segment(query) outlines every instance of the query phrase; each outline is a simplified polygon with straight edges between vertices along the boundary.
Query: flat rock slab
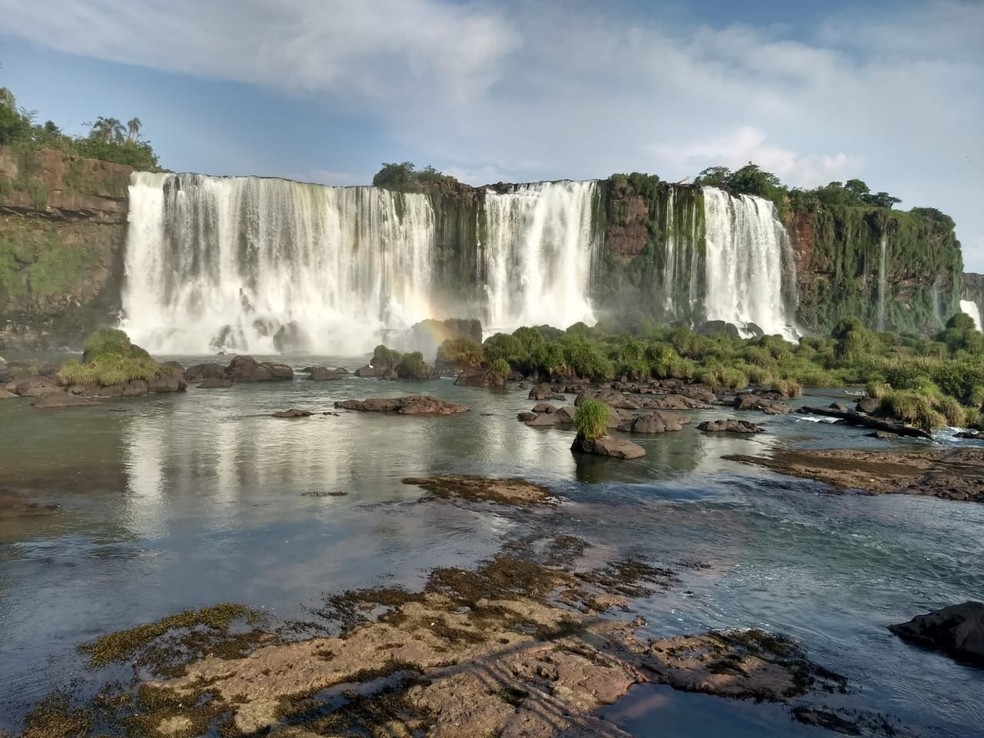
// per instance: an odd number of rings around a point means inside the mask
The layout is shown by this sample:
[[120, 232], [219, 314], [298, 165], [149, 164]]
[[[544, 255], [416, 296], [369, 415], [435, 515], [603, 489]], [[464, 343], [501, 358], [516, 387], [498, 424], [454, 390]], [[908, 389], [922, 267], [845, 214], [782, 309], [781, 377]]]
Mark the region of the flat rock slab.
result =
[[710, 433], [717, 433], [724, 432], [731, 433], [750, 434], [762, 432], [765, 430], [762, 426], [742, 420], [734, 419], [719, 419], [712, 421], [707, 421], [700, 423], [697, 427], [698, 430]]
[[434, 496], [446, 499], [462, 499], [476, 501], [487, 501], [515, 505], [531, 505], [548, 503], [554, 499], [548, 488], [520, 479], [502, 479], [456, 475], [420, 478], [404, 478], [403, 483], [423, 487]]
[[426, 395], [413, 395], [395, 398], [372, 398], [364, 400], [349, 400], [336, 402], [334, 407], [342, 409], [366, 412], [384, 412], [405, 415], [427, 414], [432, 415], [451, 415], [469, 411], [469, 407], [462, 404], [448, 401]]
[[680, 431], [690, 421], [682, 416], [658, 411], [654, 411], [639, 415], [618, 425], [619, 431], [643, 434], [658, 434], [668, 432]]
[[19, 396], [4, 389], [0, 388], [0, 400], [4, 400], [11, 399], [18, 397]]
[[733, 405], [736, 410], [756, 410], [773, 415], [782, 415], [792, 413], [792, 408], [790, 404], [784, 401], [765, 397], [752, 393], [739, 394], [735, 399]]
[[887, 626], [890, 631], [905, 641], [945, 653], [959, 660], [984, 667], [984, 602], [969, 601], [964, 603], [947, 607], [917, 616], [908, 622]]
[[595, 439], [586, 439], [578, 433], [571, 447], [571, 452], [625, 459], [633, 459], [645, 456], [645, 450], [640, 446], [624, 438], [610, 434], [605, 435]]
[[763, 466], [782, 474], [821, 481], [839, 488], [854, 489], [874, 494], [904, 494], [934, 496], [949, 500], [984, 502], [984, 448], [962, 448], [953, 450], [917, 449], [902, 451], [881, 451], [854, 449], [800, 450], [777, 449], [765, 457], [729, 455], [722, 458]]
[[274, 412], [271, 417], [278, 418], [303, 418], [310, 417], [313, 413], [310, 411], [300, 409], [292, 408], [287, 410]]

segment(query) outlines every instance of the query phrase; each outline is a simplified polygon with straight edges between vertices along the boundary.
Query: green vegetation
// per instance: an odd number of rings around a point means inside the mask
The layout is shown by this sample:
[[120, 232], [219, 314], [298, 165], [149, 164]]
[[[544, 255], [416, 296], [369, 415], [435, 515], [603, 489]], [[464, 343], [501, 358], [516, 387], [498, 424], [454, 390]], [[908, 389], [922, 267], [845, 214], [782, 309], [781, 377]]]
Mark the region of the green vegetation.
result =
[[609, 410], [607, 405], [601, 400], [588, 398], [581, 401], [577, 408], [574, 419], [574, 424], [578, 434], [589, 440], [598, 438], [606, 434], [609, 420]]
[[[99, 116], [95, 122], [86, 124], [90, 133], [83, 137], [74, 137], [66, 134], [51, 120], [39, 125], [35, 121], [36, 113], [17, 106], [13, 93], [8, 88], [0, 88], [0, 145], [13, 147], [22, 152], [36, 152], [42, 149], [53, 149], [83, 157], [127, 165], [143, 171], [161, 171], [158, 157], [149, 141], [142, 137], [142, 122], [137, 118], [130, 119], [125, 125], [115, 118]], [[36, 203], [47, 199], [47, 194], [37, 190], [31, 194]]]
[[417, 193], [454, 190], [459, 184], [458, 180], [451, 176], [442, 173], [430, 166], [418, 170], [411, 161], [401, 163], [384, 163], [379, 171], [373, 176], [372, 185], [374, 186], [406, 193]]
[[396, 365], [395, 369], [399, 378], [404, 379], [413, 379], [417, 380], [430, 378], [432, 374], [431, 370], [423, 358], [422, 353], [418, 351], [405, 354], [402, 355]]
[[101, 329], [92, 333], [85, 341], [82, 361], [71, 360], [64, 363], [58, 374], [66, 384], [105, 387], [122, 384], [136, 380], [150, 381], [171, 370], [153, 360], [145, 350], [131, 343], [125, 332], [117, 329]]

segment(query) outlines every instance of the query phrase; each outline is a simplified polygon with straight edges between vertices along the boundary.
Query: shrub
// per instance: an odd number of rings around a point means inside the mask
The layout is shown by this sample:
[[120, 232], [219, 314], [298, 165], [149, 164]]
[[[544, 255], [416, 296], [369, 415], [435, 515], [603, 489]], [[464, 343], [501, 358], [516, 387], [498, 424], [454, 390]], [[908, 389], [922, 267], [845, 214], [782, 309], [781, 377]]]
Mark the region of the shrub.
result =
[[125, 332], [118, 329], [107, 328], [94, 331], [86, 339], [84, 343], [83, 363], [87, 363], [103, 355], [113, 355], [126, 358], [149, 358], [149, 353], [142, 348], [133, 344]]
[[502, 358], [498, 358], [491, 364], [490, 371], [493, 376], [501, 380], [505, 378], [510, 373], [511, 369], [509, 362]]
[[456, 368], [474, 368], [481, 365], [483, 358], [482, 346], [474, 340], [464, 337], [445, 340], [437, 350], [437, 363], [452, 366]]
[[160, 365], [148, 356], [141, 357], [135, 356], [126, 357], [116, 353], [105, 353], [81, 363], [74, 360], [66, 362], [59, 371], [59, 376], [68, 384], [87, 386], [96, 385], [104, 387], [121, 384], [136, 380], [151, 381], [162, 371]]
[[896, 390], [885, 394], [881, 399], [881, 411], [904, 422], [930, 432], [944, 427], [947, 422], [946, 417], [936, 409], [934, 399], [924, 394], [909, 390]]
[[395, 368], [397, 375], [402, 379], [412, 379], [417, 380], [429, 378], [431, 374], [430, 369], [424, 360], [421, 352], [411, 352], [401, 356]]
[[390, 349], [384, 345], [378, 345], [374, 350], [370, 363], [374, 368], [386, 370], [391, 369], [395, 369], [402, 357], [400, 352]]
[[604, 436], [607, 431], [609, 419], [609, 408], [602, 400], [588, 398], [581, 401], [575, 413], [574, 424], [578, 434], [589, 440]]
[[794, 379], [785, 378], [787, 379], [778, 379], [773, 382], [772, 389], [784, 397], [790, 398], [799, 397], [802, 393], [802, 385]]

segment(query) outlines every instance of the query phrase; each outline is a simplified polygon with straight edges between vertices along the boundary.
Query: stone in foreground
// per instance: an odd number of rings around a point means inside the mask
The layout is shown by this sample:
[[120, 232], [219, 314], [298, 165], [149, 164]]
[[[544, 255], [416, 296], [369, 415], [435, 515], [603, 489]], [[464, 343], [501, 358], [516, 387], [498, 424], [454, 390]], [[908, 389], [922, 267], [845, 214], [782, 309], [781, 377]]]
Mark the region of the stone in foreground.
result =
[[956, 659], [984, 667], [984, 602], [969, 601], [920, 615], [907, 622], [888, 626], [890, 631], [905, 641], [947, 654]]
[[310, 411], [294, 408], [283, 411], [273, 412], [272, 417], [277, 418], [304, 418], [312, 416], [312, 412]]
[[349, 400], [336, 402], [334, 407], [349, 410], [368, 412], [389, 412], [404, 415], [426, 414], [431, 415], [452, 415], [469, 411], [468, 406], [458, 403], [447, 401], [427, 395], [411, 395], [397, 398], [372, 398], [364, 400]]
[[610, 434], [605, 435], [595, 439], [587, 439], [578, 433], [571, 447], [571, 451], [575, 453], [581, 453], [625, 459], [633, 459], [645, 456], [645, 450], [640, 446], [624, 438]]

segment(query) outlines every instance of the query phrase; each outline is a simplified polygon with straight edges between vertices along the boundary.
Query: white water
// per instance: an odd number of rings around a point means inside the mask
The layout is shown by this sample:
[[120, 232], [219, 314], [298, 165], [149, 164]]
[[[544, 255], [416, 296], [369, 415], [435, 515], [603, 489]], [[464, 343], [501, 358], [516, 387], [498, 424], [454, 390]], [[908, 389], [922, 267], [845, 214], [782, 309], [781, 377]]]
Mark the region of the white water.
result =
[[202, 354], [220, 351], [265, 354], [304, 351], [342, 355], [361, 354], [424, 318], [478, 317], [489, 332], [545, 323], [563, 328], [577, 321], [595, 323], [587, 296], [593, 251], [592, 210], [596, 192], [595, 182], [566, 182], [523, 185], [510, 194], [487, 193], [484, 213], [486, 242], [481, 244], [478, 269], [488, 302], [446, 314], [440, 299], [450, 291], [435, 282], [435, 213], [426, 195], [403, 195], [372, 187], [336, 188], [278, 180], [136, 173], [131, 180], [122, 326], [135, 342], [159, 354]]
[[486, 240], [480, 245], [481, 273], [485, 274], [488, 299], [486, 333], [511, 332], [519, 327], [547, 324], [563, 328], [580, 321], [592, 325], [596, 322], [588, 297], [592, 258], [596, 248], [592, 225], [592, 213], [596, 195], [596, 182], [563, 182], [523, 184], [505, 195], [487, 191], [485, 212]]
[[968, 315], [973, 319], [975, 326], [978, 331], [984, 331], [982, 327], [982, 318], [980, 308], [975, 302], [967, 300], [961, 300], [960, 305], [961, 311]]
[[131, 181], [123, 325], [136, 343], [161, 354], [203, 354], [221, 350], [265, 354], [301, 350], [354, 354], [371, 350], [385, 329], [399, 330], [427, 317], [442, 317], [429, 308], [435, 213], [424, 195], [400, 195], [374, 188], [332, 188], [273, 179], [215, 177], [137, 173]]
[[788, 237], [782, 224], [776, 219], [774, 205], [768, 200], [746, 195], [733, 197], [718, 188], [703, 188], [705, 207], [706, 253], [706, 286], [705, 307], [708, 320], [720, 320], [734, 324], [741, 330], [750, 323], [755, 323], [767, 334], [779, 334], [792, 340], [798, 335], [784, 291], [783, 255], [789, 248]]
[[883, 233], [880, 240], [880, 257], [879, 274], [877, 331], [885, 331], [884, 317], [885, 319], [885, 305], [887, 286], [887, 276], [886, 272], [887, 264], [886, 258], [887, 240], [887, 236]]

